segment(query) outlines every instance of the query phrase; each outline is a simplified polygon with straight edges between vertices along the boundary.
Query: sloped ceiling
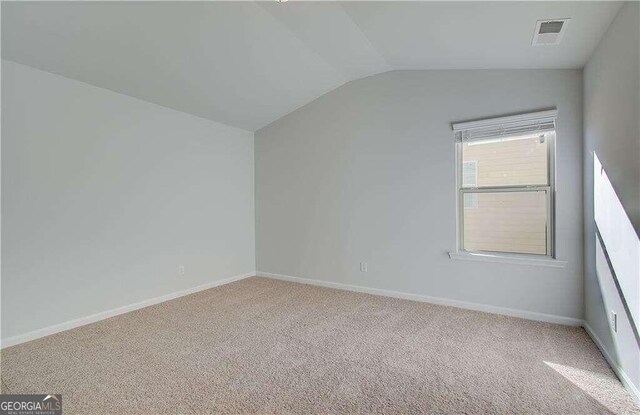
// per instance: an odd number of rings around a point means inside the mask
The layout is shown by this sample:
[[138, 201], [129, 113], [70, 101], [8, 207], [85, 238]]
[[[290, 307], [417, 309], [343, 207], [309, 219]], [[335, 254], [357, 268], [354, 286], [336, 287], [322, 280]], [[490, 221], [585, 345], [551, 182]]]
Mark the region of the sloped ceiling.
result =
[[[2, 58], [10, 60], [216, 121], [253, 131], [262, 127], [348, 81], [391, 70], [412, 69], [582, 68], [621, 6], [619, 2], [342, 2], [48, 2], [2, 2]], [[536, 19], [572, 18], [562, 45], [549, 47], [530, 46]]]

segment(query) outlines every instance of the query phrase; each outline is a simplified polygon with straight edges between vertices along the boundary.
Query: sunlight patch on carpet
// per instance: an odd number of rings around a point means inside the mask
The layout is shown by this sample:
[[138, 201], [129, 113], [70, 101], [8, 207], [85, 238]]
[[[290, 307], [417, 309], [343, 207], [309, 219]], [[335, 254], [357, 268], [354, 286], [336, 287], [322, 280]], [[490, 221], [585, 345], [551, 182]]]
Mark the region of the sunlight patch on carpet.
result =
[[613, 397], [620, 386], [619, 380], [613, 376], [577, 368], [552, 362], [544, 361], [544, 363], [575, 385], [608, 409], [617, 414], [624, 413], [625, 408], [620, 406]]

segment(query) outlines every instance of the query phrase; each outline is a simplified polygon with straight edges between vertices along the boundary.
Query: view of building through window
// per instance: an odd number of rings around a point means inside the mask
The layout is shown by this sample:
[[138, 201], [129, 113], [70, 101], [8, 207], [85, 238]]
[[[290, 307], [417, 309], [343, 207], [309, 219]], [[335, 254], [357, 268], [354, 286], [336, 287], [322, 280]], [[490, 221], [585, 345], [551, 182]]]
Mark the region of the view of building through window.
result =
[[463, 227], [463, 246], [466, 251], [483, 251], [540, 254], [544, 255], [549, 253], [547, 236], [550, 208], [549, 152], [548, 145], [554, 134], [550, 133], [466, 142], [462, 144]]

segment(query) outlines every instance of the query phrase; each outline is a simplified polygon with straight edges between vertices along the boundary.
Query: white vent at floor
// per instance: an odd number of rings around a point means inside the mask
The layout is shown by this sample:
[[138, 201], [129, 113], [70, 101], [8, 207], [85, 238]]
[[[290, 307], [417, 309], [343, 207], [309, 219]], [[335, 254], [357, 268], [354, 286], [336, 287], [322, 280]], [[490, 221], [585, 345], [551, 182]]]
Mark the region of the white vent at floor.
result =
[[537, 21], [532, 43], [533, 46], [544, 45], [558, 45], [563, 37], [570, 19], [565, 18], [561, 19], [539, 20]]

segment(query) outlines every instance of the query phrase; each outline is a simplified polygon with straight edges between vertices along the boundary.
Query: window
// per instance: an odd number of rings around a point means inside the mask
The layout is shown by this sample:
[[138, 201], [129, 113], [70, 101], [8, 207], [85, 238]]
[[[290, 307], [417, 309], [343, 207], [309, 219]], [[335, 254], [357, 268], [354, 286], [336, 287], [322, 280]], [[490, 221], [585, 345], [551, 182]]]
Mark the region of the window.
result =
[[555, 111], [545, 111], [540, 113], [455, 124], [458, 173], [458, 250], [468, 252], [526, 254], [553, 257], [553, 222]]

